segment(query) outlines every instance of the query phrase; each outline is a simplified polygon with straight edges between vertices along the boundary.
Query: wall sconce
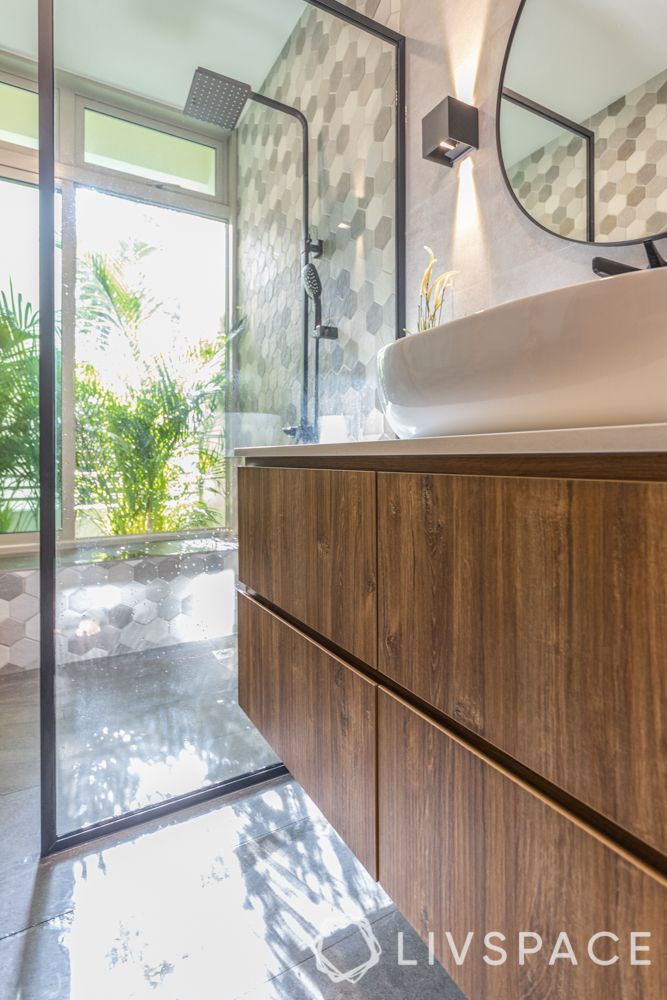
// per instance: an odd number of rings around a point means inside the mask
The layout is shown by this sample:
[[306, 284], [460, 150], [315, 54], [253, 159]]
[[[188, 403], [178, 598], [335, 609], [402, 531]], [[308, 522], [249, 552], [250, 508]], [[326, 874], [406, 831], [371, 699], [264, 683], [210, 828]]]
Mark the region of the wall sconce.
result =
[[474, 149], [479, 148], [478, 109], [450, 96], [446, 98], [422, 119], [423, 158], [451, 167]]

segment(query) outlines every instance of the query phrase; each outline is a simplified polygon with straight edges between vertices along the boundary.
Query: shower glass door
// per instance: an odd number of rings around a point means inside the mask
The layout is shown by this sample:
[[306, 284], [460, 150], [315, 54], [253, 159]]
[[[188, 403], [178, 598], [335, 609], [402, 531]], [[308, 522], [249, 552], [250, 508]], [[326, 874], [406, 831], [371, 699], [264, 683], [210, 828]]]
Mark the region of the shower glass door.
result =
[[63, 471], [63, 518], [57, 576], [56, 698], [58, 735], [57, 816], [59, 834], [91, 825], [262, 769], [276, 759], [239, 708], [236, 697], [235, 624], [236, 539], [227, 522], [229, 478], [225, 450], [225, 409], [228, 222], [78, 185], [73, 189], [74, 302], [69, 329], [62, 328], [74, 364], [63, 372]]
[[[53, 634], [43, 648], [42, 715], [44, 850], [48, 852], [144, 817], [285, 772], [238, 705], [236, 649], [236, 447], [296, 442], [305, 426], [313, 438], [346, 440], [379, 435], [383, 428], [375, 390], [374, 355], [402, 329], [402, 284], [396, 281], [402, 231], [398, 165], [402, 129], [395, 105], [400, 65], [396, 40], [357, 15], [335, 16], [326, 0], [245, 0], [243, 14], [232, 0], [106, 5], [86, 0], [54, 0], [55, 134], [52, 152], [62, 217], [55, 328], [43, 352], [54, 368], [56, 411], [42, 427], [42, 553], [47, 614], [53, 606]], [[230, 78], [218, 91], [238, 101], [233, 114], [197, 97], [197, 82], [213, 79]], [[316, 311], [306, 298], [301, 269], [310, 260], [322, 292]], [[319, 314], [335, 336], [318, 342], [314, 319]], [[49, 24], [49, 2], [41, 0], [43, 40]], [[43, 111], [47, 109], [48, 67], [42, 66]], [[56, 244], [42, 245], [43, 275]], [[55, 461], [48, 460], [52, 429], [56, 438]]]

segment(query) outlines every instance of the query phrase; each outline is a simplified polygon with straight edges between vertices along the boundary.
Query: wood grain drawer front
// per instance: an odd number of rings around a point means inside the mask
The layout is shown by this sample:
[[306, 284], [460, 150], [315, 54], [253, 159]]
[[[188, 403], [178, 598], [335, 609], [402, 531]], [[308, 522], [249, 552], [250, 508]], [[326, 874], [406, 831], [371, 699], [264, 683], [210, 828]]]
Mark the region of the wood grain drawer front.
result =
[[[379, 881], [425, 940], [432, 932], [436, 955], [471, 1000], [566, 1000], [660, 1000], [667, 996], [667, 884], [517, 780], [381, 687], [378, 707]], [[543, 938], [543, 951], [518, 964], [519, 932], [536, 932]], [[495, 931], [506, 935], [507, 963], [491, 967], [482, 958], [500, 959], [499, 953], [484, 949], [484, 936]], [[620, 954], [619, 961], [607, 967], [596, 966], [587, 955], [590, 937], [604, 930], [619, 935], [618, 945], [605, 938], [593, 943], [593, 953], [604, 960]], [[579, 964], [575, 968], [568, 959], [548, 963], [561, 932], [567, 934]], [[635, 953], [635, 958], [652, 960], [650, 968], [630, 965], [631, 932], [651, 932], [651, 938], [635, 938], [635, 944], [649, 945], [650, 953]], [[471, 931], [474, 935], [463, 965], [456, 965], [446, 937], [448, 931], [459, 952]]]
[[667, 484], [398, 474], [378, 474], [379, 617], [379, 670], [413, 693], [658, 850], [667, 850]]
[[370, 472], [251, 468], [239, 469], [240, 580], [247, 586], [278, 607], [371, 666], [375, 666], [377, 645], [376, 562], [376, 509], [375, 474]]
[[245, 595], [239, 595], [239, 703], [294, 776], [301, 784], [371, 874], [376, 878], [376, 685]]

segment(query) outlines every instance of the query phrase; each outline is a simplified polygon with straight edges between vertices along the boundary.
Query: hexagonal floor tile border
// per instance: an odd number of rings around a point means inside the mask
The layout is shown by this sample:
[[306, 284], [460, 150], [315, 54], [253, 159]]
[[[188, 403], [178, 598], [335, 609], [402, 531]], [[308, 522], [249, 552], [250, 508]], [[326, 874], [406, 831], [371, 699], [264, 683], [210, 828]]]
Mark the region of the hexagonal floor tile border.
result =
[[[212, 595], [219, 592], [221, 607], [230, 604], [237, 567], [237, 549], [230, 545], [226, 551], [197, 554], [176, 555], [68, 566], [58, 572], [57, 658], [59, 662], [73, 662], [158, 647], [184, 641], [214, 638], [216, 615], [194, 617], [193, 593], [197, 595], [199, 606], [214, 603]], [[21, 570], [0, 573], [0, 672], [7, 673], [33, 669], [39, 666], [39, 570]], [[230, 614], [220, 614], [226, 630], [230, 628]]]

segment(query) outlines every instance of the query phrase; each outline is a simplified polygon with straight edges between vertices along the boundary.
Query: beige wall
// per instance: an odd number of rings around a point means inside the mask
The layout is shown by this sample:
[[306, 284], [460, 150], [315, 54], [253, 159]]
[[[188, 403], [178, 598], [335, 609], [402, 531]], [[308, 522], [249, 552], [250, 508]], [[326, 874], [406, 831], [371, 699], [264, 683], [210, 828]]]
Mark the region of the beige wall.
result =
[[367, 16], [396, 30], [400, 30], [400, 14], [402, 3], [417, 2], [419, 0], [343, 0], [348, 6]]
[[[408, 326], [414, 323], [416, 289], [425, 262], [424, 243], [432, 245], [443, 267], [460, 271], [448, 316], [460, 316], [522, 295], [593, 278], [590, 263], [596, 251], [591, 247], [573, 245], [541, 231], [520, 212], [505, 186], [496, 152], [495, 125], [496, 100], [502, 61], [519, 0], [403, 0], [399, 30], [408, 37]], [[480, 111], [480, 150], [453, 170], [421, 159], [421, 118], [448, 93], [477, 105]], [[643, 249], [633, 247], [598, 251], [616, 259], [643, 264]]]

